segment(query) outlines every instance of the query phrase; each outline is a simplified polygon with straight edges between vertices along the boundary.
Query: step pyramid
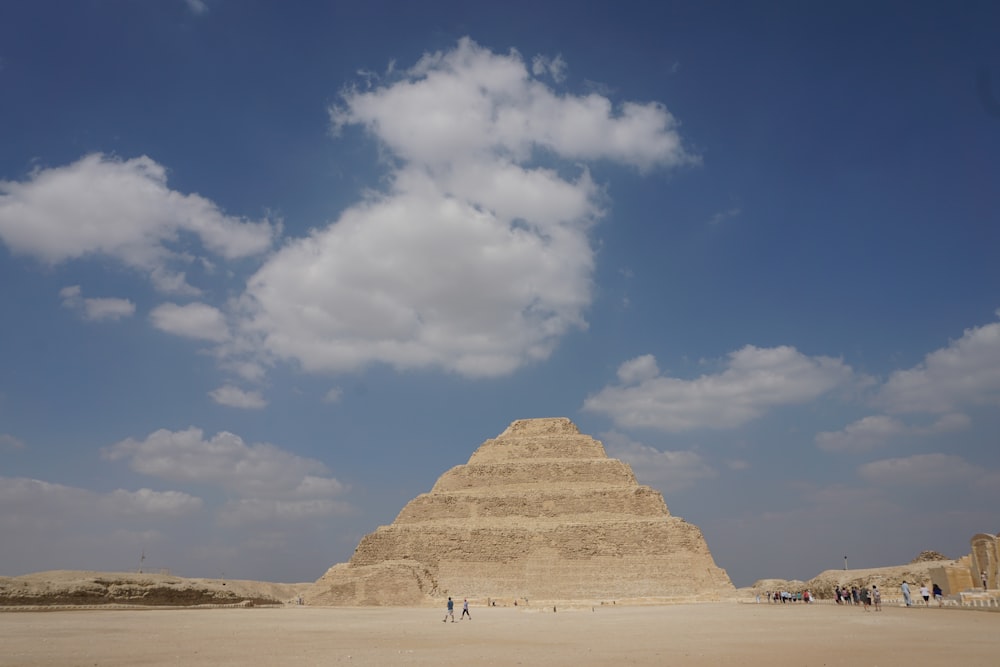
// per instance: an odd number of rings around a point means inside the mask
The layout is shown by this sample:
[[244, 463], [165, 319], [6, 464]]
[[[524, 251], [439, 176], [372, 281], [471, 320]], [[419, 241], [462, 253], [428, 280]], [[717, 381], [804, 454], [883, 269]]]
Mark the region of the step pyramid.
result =
[[349, 562], [335, 565], [317, 581], [305, 598], [308, 603], [326, 605], [421, 605], [452, 595], [484, 602], [488, 600], [619, 602], [642, 600], [715, 600], [735, 590], [726, 572], [717, 566], [698, 527], [670, 514], [661, 493], [639, 484], [628, 464], [608, 457], [600, 442], [584, 434], [567, 418], [516, 420], [498, 437], [484, 441], [467, 462], [442, 474], [431, 490], [408, 502], [390, 526], [382, 526], [362, 539]]

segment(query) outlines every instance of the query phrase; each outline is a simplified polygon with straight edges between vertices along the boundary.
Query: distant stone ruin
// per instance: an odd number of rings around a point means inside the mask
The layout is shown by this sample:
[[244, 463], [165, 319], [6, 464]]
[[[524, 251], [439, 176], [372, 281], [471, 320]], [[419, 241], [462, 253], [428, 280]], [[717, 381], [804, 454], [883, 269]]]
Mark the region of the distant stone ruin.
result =
[[882, 592], [883, 600], [892, 603], [899, 603], [900, 585], [906, 580], [913, 590], [924, 584], [930, 587], [937, 584], [943, 593], [945, 605], [957, 605], [969, 608], [1000, 609], [1000, 534], [978, 533], [970, 539], [971, 553], [957, 559], [950, 559], [936, 551], [923, 551], [907, 565], [847, 570], [835, 569], [825, 571], [805, 582], [768, 579], [756, 581], [752, 588], [755, 592], [779, 590], [808, 590], [819, 599], [832, 599], [836, 587], [870, 587], [876, 584]]
[[927, 562], [948, 561], [953, 560], [939, 552], [931, 550], [924, 550], [919, 553], [917, 557], [910, 561], [911, 564]]
[[390, 526], [382, 526], [362, 539], [349, 562], [333, 566], [304, 597], [309, 605], [422, 605], [447, 596], [466, 598], [485, 604], [498, 599], [503, 604], [548, 601], [624, 602], [629, 601], [681, 601], [715, 599], [736, 592], [726, 572], [716, 565], [699, 528], [670, 514], [660, 492], [638, 484], [629, 465], [608, 457], [601, 443], [581, 432], [566, 418], [516, 420], [502, 434], [483, 443], [466, 463], [443, 473], [431, 490], [408, 503]]
[[985, 533], [981, 533], [974, 536], [971, 540], [970, 567], [972, 578], [976, 585], [981, 584], [984, 589], [1000, 589], [1000, 534], [996, 535]]

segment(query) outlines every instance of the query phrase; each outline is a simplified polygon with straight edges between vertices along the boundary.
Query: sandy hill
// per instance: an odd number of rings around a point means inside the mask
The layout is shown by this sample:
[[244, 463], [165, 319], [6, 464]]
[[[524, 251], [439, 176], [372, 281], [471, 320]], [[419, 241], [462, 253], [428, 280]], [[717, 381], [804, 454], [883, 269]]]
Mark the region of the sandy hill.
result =
[[15, 577], [0, 577], [0, 606], [107, 605], [120, 604], [154, 606], [182, 606], [250, 604], [256, 605], [294, 603], [310, 584], [283, 584], [240, 580], [192, 579], [160, 574], [58, 570], [42, 572]]

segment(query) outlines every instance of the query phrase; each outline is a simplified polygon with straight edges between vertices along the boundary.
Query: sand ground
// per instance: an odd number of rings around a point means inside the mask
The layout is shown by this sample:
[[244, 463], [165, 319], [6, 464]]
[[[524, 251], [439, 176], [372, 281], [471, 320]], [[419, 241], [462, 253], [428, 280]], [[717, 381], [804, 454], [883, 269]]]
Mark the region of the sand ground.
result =
[[827, 603], [775, 605], [732, 602], [654, 607], [601, 607], [580, 609], [472, 608], [473, 620], [442, 624], [443, 610], [424, 608], [312, 608], [89, 610], [0, 613], [0, 666], [106, 666], [347, 665], [571, 665], [575, 667], [598, 665], [851, 665], [922, 665], [983, 666], [1000, 664], [1000, 613], [952, 609], [887, 607], [881, 614]]

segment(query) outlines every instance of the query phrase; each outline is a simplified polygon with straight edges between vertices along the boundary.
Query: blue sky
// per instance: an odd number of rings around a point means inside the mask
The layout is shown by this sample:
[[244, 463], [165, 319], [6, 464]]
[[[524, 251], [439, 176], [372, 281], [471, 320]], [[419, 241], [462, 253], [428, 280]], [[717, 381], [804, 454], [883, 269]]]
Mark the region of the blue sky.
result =
[[273, 3], [225, 0], [4, 3], [0, 14], [0, 575], [55, 569], [127, 570], [142, 566], [192, 576], [308, 582], [350, 556], [358, 541], [516, 418], [567, 416], [633, 467], [639, 480], [662, 491], [672, 512], [700, 526], [717, 561], [740, 586], [763, 577], [807, 578], [827, 568], [898, 565], [926, 548], [963, 556], [974, 532], [996, 532], [1000, 487], [1000, 193], [1000, 10], [989, 3], [662, 3]]

